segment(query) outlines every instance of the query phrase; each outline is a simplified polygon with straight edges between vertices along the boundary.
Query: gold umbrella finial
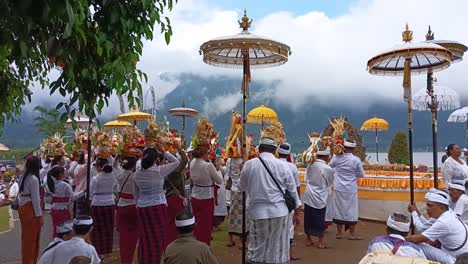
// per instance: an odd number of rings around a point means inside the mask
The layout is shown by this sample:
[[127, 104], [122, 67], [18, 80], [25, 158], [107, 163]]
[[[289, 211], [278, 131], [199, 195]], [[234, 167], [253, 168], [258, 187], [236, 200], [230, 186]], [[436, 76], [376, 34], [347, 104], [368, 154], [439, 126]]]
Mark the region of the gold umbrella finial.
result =
[[410, 29], [409, 31], [409, 26], [407, 22], [406, 24], [406, 29], [402, 34], [403, 41], [407, 43], [412, 41], [413, 37], [413, 33]]
[[248, 27], [249, 29], [253, 20], [248, 18], [246, 9], [244, 9], [244, 15], [241, 20], [238, 21], [240, 28], [244, 29], [242, 30], [244, 31], [248, 31]]
[[431, 26], [429, 25], [428, 31], [426, 35], [426, 41], [434, 40], [434, 34], [431, 29]]

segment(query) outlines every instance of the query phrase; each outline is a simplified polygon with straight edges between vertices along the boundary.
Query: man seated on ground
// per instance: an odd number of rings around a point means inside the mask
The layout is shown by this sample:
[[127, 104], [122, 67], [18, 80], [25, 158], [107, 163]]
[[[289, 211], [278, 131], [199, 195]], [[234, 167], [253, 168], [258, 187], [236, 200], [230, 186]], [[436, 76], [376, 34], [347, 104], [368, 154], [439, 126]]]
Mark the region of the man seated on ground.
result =
[[413, 224], [417, 232], [421, 233], [428, 229], [437, 220], [433, 218], [426, 219], [419, 211], [416, 205], [414, 204], [409, 204], [408, 207], [408, 212], [410, 212], [412, 216], [412, 218]]
[[468, 224], [468, 196], [465, 195], [465, 184], [463, 183], [454, 183], [456, 182], [449, 184], [449, 193], [451, 200], [450, 207], [457, 216], [466, 224]]
[[456, 258], [456, 260], [455, 264], [468, 264], [468, 252], [466, 253], [464, 253], [460, 255]]
[[192, 233], [194, 227], [195, 219], [191, 213], [185, 207], [176, 217], [176, 222], [175, 220], [178, 236], [178, 238], [170, 244], [168, 246], [163, 257], [163, 263], [168, 264], [197, 264], [201, 263], [206, 264], [217, 264], [218, 262], [216, 258], [210, 250], [209, 246], [202, 242], [198, 241], [194, 238]]
[[73, 233], [73, 222], [74, 221], [70, 220], [56, 227], [57, 237], [47, 246], [39, 260], [38, 264], [45, 264], [50, 263], [52, 262], [52, 258], [56, 249], [59, 244], [72, 238], [74, 234]]
[[428, 215], [436, 220], [433, 225], [426, 230], [421, 234], [408, 236], [405, 240], [418, 244], [426, 243], [433, 244], [437, 241], [441, 244], [442, 251], [454, 258], [463, 253], [468, 251], [468, 230], [464, 223], [451, 211], [449, 211], [449, 195], [444, 191], [435, 189], [431, 189], [426, 195], [426, 207]]
[[394, 255], [412, 257], [417, 257], [426, 259], [425, 255], [420, 248], [416, 245], [412, 243], [406, 241], [405, 238], [408, 234], [410, 227], [410, 221], [408, 217], [401, 214], [395, 213], [390, 215], [387, 221], [386, 236], [380, 236], [373, 239], [370, 243], [368, 249], [368, 253], [375, 252], [388, 252]]
[[82, 216], [76, 217], [73, 221], [73, 231], [75, 236], [69, 240], [62, 242], [54, 248], [56, 248], [52, 255], [52, 257], [48, 263], [51, 264], [61, 264], [68, 263], [75, 257], [83, 256], [91, 258], [93, 264], [97, 264], [101, 262], [94, 247], [86, 242], [85, 239], [91, 232], [93, 227], [93, 219], [89, 216]]
[[78, 257], [74, 257], [70, 260], [69, 264], [91, 264], [92, 262], [90, 257], [80, 256], [76, 256]]

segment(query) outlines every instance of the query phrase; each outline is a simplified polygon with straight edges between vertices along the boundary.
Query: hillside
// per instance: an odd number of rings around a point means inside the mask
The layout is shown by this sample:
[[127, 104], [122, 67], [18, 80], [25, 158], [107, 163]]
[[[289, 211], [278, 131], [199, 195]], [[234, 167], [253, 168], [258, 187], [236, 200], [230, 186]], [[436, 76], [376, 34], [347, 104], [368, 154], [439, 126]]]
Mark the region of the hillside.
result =
[[[385, 151], [396, 131], [401, 130], [406, 131], [407, 118], [406, 105], [403, 101], [397, 103], [374, 99], [368, 110], [354, 109], [350, 106], [336, 105], [323, 106], [314, 98], [309, 98], [309, 104], [300, 111], [293, 111], [291, 107], [274, 101], [267, 95], [275, 86], [252, 82], [251, 97], [248, 101], [247, 109], [249, 110], [263, 103], [276, 110], [285, 128], [289, 142], [298, 150], [307, 147], [308, 140], [306, 134], [313, 131], [321, 132], [328, 123], [328, 118], [346, 116], [351, 124], [359, 128], [363, 121], [376, 115], [387, 120], [390, 124], [390, 130], [379, 134], [379, 141], [382, 146], [381, 150]], [[214, 124], [216, 130], [220, 132], [221, 140], [226, 136], [230, 123], [231, 110], [234, 108], [241, 112], [240, 80], [225, 78], [203, 78], [193, 75], [183, 74], [178, 77], [180, 84], [159, 102], [158, 119], [166, 115], [172, 127], [181, 128], [181, 119], [170, 117], [167, 113], [168, 109], [180, 106], [183, 100], [187, 105], [200, 111], [203, 115], [207, 115]], [[20, 118], [21, 123], [7, 124], [4, 128], [0, 142], [14, 148], [36, 146], [42, 139], [32, 124], [33, 115], [29, 112], [23, 112]], [[431, 117], [430, 112], [414, 112], [414, 142], [415, 150], [430, 150], [432, 142], [431, 135]], [[464, 144], [465, 125], [457, 123], [447, 123], [446, 121], [450, 112], [439, 112], [439, 149], [450, 143]], [[361, 132], [368, 151], [374, 151], [375, 133]], [[248, 132], [254, 134], [258, 140], [260, 125], [249, 125]], [[192, 133], [196, 120], [187, 119], [187, 135]], [[102, 123], [114, 118], [110, 116], [104, 116], [100, 118]]]

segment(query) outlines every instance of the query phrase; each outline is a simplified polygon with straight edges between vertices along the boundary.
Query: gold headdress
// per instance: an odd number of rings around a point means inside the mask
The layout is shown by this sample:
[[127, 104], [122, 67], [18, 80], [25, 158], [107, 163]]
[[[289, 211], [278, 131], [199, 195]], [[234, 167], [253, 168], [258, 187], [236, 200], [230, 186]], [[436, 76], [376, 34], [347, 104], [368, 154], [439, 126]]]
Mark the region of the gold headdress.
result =
[[212, 129], [213, 126], [211, 122], [208, 121], [208, 119], [203, 117], [198, 122], [195, 129], [195, 134], [192, 141], [192, 146], [196, 147], [200, 145], [204, 145], [209, 146], [210, 142], [210, 137]]
[[62, 156], [66, 155], [66, 153], [64, 149], [65, 145], [63, 141], [63, 137], [58, 133], [55, 134], [43, 140], [41, 144], [41, 151], [48, 157], [58, 156]]
[[305, 151], [304, 152], [302, 157], [304, 163], [309, 163], [313, 162], [316, 158], [316, 154], [318, 150], [318, 144], [321, 140], [321, 135], [316, 132], [313, 132], [309, 135], [308, 135], [310, 143], [310, 144], [309, 148]]
[[87, 135], [86, 131], [85, 131], [81, 129], [77, 129], [74, 134], [73, 146], [72, 148], [74, 153], [81, 154], [87, 149], [88, 145], [88, 142]]
[[112, 144], [111, 138], [108, 133], [102, 132], [100, 132], [95, 135], [98, 135], [96, 141], [96, 146], [98, 149], [97, 158], [100, 158], [109, 159], [111, 156], [110, 148]]
[[277, 122], [269, 126], [261, 132], [261, 138], [269, 138], [274, 140], [279, 144], [285, 143], [286, 135], [283, 129], [283, 125], [279, 122]]
[[233, 112], [231, 120], [231, 127], [229, 136], [226, 142], [227, 142], [226, 146], [227, 156], [231, 158], [241, 158], [242, 156], [242, 116], [238, 113], [234, 111]]
[[123, 139], [124, 140], [120, 141], [120, 145], [119, 145], [122, 151], [122, 156], [125, 157], [137, 157], [139, 152], [133, 139], [133, 130], [129, 128], [125, 128], [123, 132]]
[[153, 121], [150, 121], [147, 127], [144, 131], [145, 143], [146, 147], [155, 147], [158, 142], [158, 138], [161, 131], [161, 130], [156, 123], [152, 120]]

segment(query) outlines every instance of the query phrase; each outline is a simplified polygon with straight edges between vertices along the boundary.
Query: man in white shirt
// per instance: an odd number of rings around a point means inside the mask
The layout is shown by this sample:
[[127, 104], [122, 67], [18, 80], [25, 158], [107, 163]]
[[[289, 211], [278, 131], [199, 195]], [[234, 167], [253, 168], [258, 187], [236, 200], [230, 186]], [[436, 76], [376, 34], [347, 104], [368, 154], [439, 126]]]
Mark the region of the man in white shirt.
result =
[[317, 159], [313, 163], [308, 165], [306, 176], [306, 190], [304, 196], [304, 231], [307, 237], [307, 246], [312, 246], [313, 244], [311, 236], [315, 236], [318, 237], [318, 242], [317, 247], [323, 250], [326, 246], [324, 239], [324, 233], [326, 228], [325, 223], [325, 218], [326, 212], [329, 208], [326, 207], [329, 193], [329, 190], [333, 183], [334, 171], [330, 166], [326, 165], [330, 158], [330, 149], [322, 150], [317, 152]]
[[16, 199], [19, 192], [19, 186], [17, 182], [14, 177], [11, 179], [9, 193], [9, 197], [10, 201], [14, 200]]
[[92, 218], [88, 216], [81, 216], [74, 219], [73, 229], [75, 236], [69, 240], [62, 242], [54, 248], [56, 249], [51, 255], [50, 259], [42, 263], [55, 264], [62, 264], [69, 263], [71, 259], [75, 257], [82, 256], [91, 258], [93, 264], [97, 264], [101, 262], [94, 247], [86, 242], [85, 239], [89, 234], [92, 230], [93, 222]]
[[71, 220], [64, 223], [63, 223], [56, 227], [57, 237], [54, 238], [54, 239], [47, 247], [44, 251], [40, 259], [39, 260], [38, 264], [46, 264], [51, 262], [58, 245], [63, 242], [66, 241], [70, 240], [74, 235], [72, 231], [73, 231], [73, 220]]
[[337, 231], [336, 239], [343, 239], [343, 224], [345, 227], [345, 232], [348, 228], [351, 235], [347, 238], [350, 240], [358, 240], [363, 239], [356, 235], [355, 231], [358, 220], [358, 197], [357, 178], [361, 178], [365, 176], [364, 170], [360, 159], [353, 154], [356, 146], [355, 142], [345, 140], [344, 145], [344, 153], [334, 156], [329, 165], [335, 169], [334, 188], [333, 221], [337, 226]]
[[440, 242], [442, 251], [454, 258], [455, 258], [460, 254], [468, 251], [468, 231], [466, 226], [453, 212], [449, 210], [449, 195], [444, 191], [435, 189], [431, 189], [426, 195], [426, 203], [428, 216], [436, 219], [433, 225], [426, 230], [422, 234], [409, 236], [405, 239], [416, 244], [426, 243], [433, 244], [437, 241]]
[[451, 198], [450, 209], [452, 209], [455, 214], [467, 225], [468, 225], [468, 196], [465, 195], [465, 184], [459, 183], [454, 182], [449, 184], [449, 189], [448, 187], [450, 198]]
[[5, 195], [4, 193], [6, 192], [6, 188], [1, 182], [0, 185], [0, 206], [3, 206], [4, 202], [5, 204], [7, 200]]
[[[291, 152], [291, 145], [287, 143], [282, 143], [278, 148], [279, 159], [285, 163], [290, 169], [293, 175], [294, 181], [296, 185], [298, 197], [300, 197], [300, 183], [298, 175], [299, 173], [297, 168], [296, 165], [291, 162], [288, 161], [288, 157], [290, 156]], [[299, 225], [301, 223], [295, 222], [293, 220], [294, 212], [290, 212], [290, 229], [289, 233], [290, 243], [291, 244], [290, 249], [290, 259], [293, 261], [300, 260], [300, 257], [296, 256], [295, 255], [292, 251], [292, 247], [294, 242], [294, 231], [295, 226]]]
[[405, 239], [409, 232], [410, 226], [410, 222], [409, 218], [404, 215], [397, 213], [393, 213], [395, 214], [390, 215], [387, 222], [387, 229], [386, 227], [387, 235], [385, 236], [380, 236], [373, 239], [370, 243], [368, 249], [368, 253], [377, 252], [386, 252], [391, 253], [394, 255], [412, 257], [417, 257], [421, 258], [426, 259], [426, 257], [421, 249], [416, 245], [410, 242], [407, 242]]
[[[259, 148], [260, 156], [246, 162], [242, 169], [239, 187], [241, 191], [245, 191], [249, 199], [249, 204], [247, 210], [250, 220], [250, 224], [248, 254], [248, 261], [254, 263], [289, 263], [290, 259], [289, 248], [290, 250], [289, 237], [289, 211], [284, 199], [283, 194], [286, 190], [293, 196], [296, 201], [295, 218], [299, 217], [300, 200], [297, 194], [296, 186], [290, 168], [283, 162], [275, 158], [274, 154], [277, 147], [277, 140], [269, 137], [262, 137], [260, 141]], [[276, 181], [281, 189], [277, 187]]]

